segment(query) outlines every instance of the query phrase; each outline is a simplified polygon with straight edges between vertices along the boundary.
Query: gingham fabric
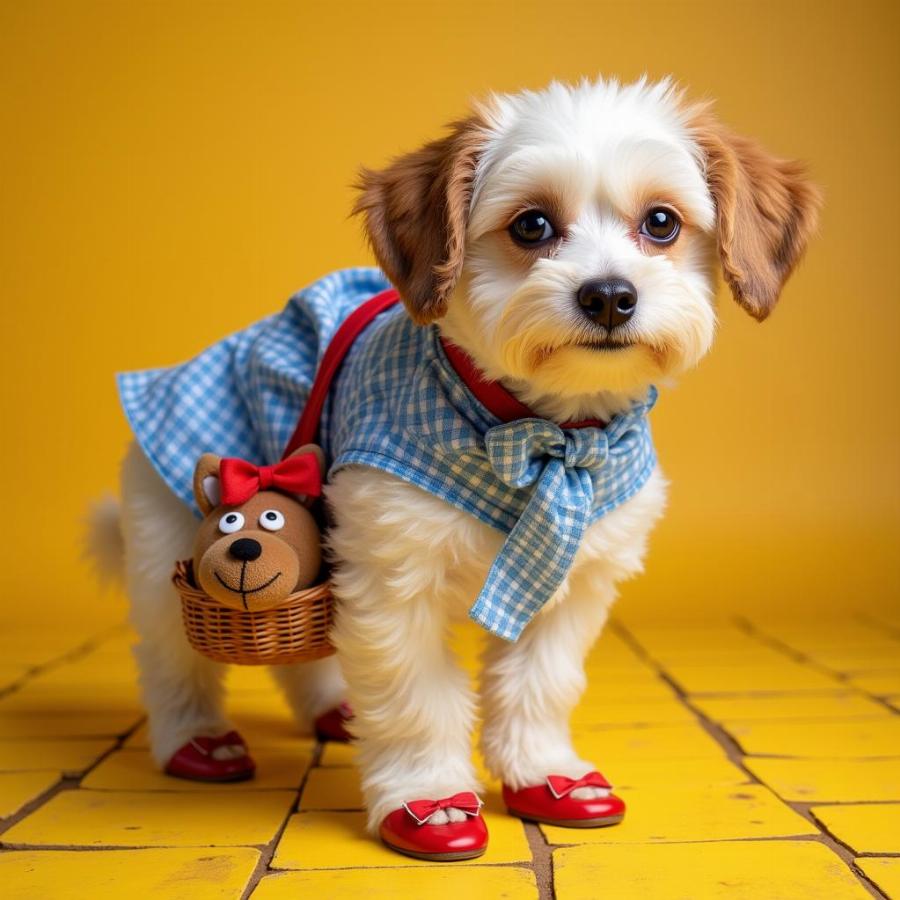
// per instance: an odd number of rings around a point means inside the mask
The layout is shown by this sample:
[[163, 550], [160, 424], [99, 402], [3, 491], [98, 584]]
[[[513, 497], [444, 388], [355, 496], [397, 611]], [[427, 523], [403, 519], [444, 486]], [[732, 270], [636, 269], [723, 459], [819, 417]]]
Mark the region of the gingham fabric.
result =
[[[416, 327], [399, 305], [381, 314], [358, 338], [345, 359], [323, 413], [321, 441], [332, 462], [328, 477], [346, 466], [361, 465], [386, 471], [443, 499], [508, 535], [469, 614], [475, 621], [502, 638], [513, 641], [556, 590], [568, 572], [586, 526], [635, 495], [657, 464], [647, 418], [657, 392], [602, 428], [565, 429], [535, 417], [504, 424], [488, 411], [463, 383], [444, 354], [436, 327]], [[223, 341], [181, 367], [120, 376], [121, 397], [138, 440], [177, 495], [192, 505], [191, 479], [195, 460], [206, 450], [271, 463], [278, 459], [307, 397], [318, 359], [340, 322], [361, 302], [388, 286], [378, 271], [356, 269], [332, 274], [293, 297], [284, 312]]]

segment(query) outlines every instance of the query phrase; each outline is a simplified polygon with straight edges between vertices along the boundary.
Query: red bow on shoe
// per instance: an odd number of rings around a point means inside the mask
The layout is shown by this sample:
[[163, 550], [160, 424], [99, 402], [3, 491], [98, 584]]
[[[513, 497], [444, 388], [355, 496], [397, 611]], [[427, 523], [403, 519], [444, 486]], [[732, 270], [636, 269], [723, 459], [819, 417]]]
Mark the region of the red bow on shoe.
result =
[[424, 825], [438, 811], [452, 807], [460, 810], [469, 816], [477, 816], [482, 805], [481, 801], [474, 792], [461, 792], [455, 795], [438, 800], [420, 800], [404, 802], [402, 805], [418, 825]]
[[612, 786], [603, 775], [596, 771], [592, 771], [577, 780], [561, 775], [549, 775], [546, 780], [549, 788], [555, 799], [561, 799], [567, 796], [574, 790], [581, 787], [596, 787], [610, 790]]
[[309, 496], [319, 496], [321, 492], [321, 477], [318, 458], [312, 453], [304, 453], [289, 458], [275, 465], [258, 467], [247, 461], [236, 458], [223, 458], [220, 463], [221, 501], [225, 506], [240, 506], [260, 491], [271, 489]]

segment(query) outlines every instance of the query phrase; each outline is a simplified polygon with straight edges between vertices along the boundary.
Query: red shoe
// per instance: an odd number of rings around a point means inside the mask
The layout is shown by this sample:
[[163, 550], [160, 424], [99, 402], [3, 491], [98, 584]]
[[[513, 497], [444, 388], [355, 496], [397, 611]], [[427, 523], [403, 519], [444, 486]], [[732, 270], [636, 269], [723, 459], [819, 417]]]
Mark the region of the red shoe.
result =
[[[241, 736], [235, 731], [231, 731], [219, 737], [200, 736], [194, 738], [174, 753], [165, 768], [165, 773], [173, 777], [205, 782], [232, 782], [250, 779], [255, 773], [255, 763], [248, 753], [246, 744]], [[243, 754], [228, 758], [217, 758], [213, 755], [216, 750], [225, 747], [243, 749]]]
[[613, 786], [598, 772], [594, 771], [577, 780], [555, 774], [548, 776], [544, 784], [514, 790], [503, 785], [503, 798], [510, 814], [529, 820], [547, 824], [568, 827], [599, 827], [617, 824], [623, 820], [626, 806], [621, 799], [613, 794], [596, 799], [582, 800], [571, 797], [572, 791], [580, 787], [595, 787], [609, 789]]
[[340, 705], [325, 712], [315, 719], [314, 726], [316, 736], [319, 741], [325, 742], [329, 741], [342, 742], [348, 742], [352, 740], [352, 735], [345, 729], [345, 723], [354, 717], [352, 711], [347, 703], [341, 703]]
[[[386, 816], [380, 827], [380, 837], [388, 847], [405, 855], [420, 859], [435, 861], [453, 861], [473, 859], [482, 855], [486, 850], [488, 839], [487, 827], [480, 813], [481, 801], [473, 792], [463, 792], [440, 800], [427, 800], [409, 801]], [[431, 825], [429, 821], [436, 811], [452, 807], [462, 810], [468, 817], [465, 821]]]

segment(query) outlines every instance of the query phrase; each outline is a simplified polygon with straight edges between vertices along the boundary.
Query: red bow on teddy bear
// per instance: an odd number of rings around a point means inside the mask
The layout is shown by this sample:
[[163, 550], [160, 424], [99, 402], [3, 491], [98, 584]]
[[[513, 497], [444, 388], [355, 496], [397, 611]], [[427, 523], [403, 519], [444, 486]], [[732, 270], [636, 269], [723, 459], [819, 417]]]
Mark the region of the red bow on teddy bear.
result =
[[221, 460], [219, 472], [222, 504], [228, 506], [238, 506], [246, 502], [260, 491], [271, 489], [280, 490], [288, 493], [316, 497], [321, 494], [321, 478], [319, 462], [314, 453], [304, 453], [290, 457], [275, 465], [258, 467], [247, 461], [237, 458], [225, 458]]

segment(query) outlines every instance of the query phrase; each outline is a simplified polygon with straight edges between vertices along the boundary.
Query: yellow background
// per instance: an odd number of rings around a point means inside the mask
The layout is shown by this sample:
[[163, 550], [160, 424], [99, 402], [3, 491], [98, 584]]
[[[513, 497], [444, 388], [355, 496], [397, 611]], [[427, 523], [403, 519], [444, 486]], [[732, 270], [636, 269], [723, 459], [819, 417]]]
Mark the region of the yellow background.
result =
[[474, 96], [601, 73], [627, 78], [672, 73], [695, 95], [716, 97], [722, 118], [782, 154], [806, 158], [827, 196], [820, 235], [769, 323], [756, 325], [722, 294], [720, 336], [711, 357], [662, 397], [654, 416], [658, 452], [673, 483], [669, 513], [653, 539], [646, 576], [626, 586], [622, 603], [631, 614], [672, 620], [746, 610], [785, 614], [883, 607], [897, 602], [898, 475], [898, 235], [900, 231], [898, 184], [898, 5], [890, 2], [399, 3], [2, 2], [0, 9], [0, 293], [2, 312], [3, 619], [110, 618], [124, 610], [121, 598], [99, 596], [78, 557], [79, 520], [90, 497], [114, 487], [128, 432], [114, 393], [113, 371], [173, 363], [280, 306], [292, 291], [329, 270], [369, 261], [357, 224], [347, 218], [354, 172], [429, 139]]

